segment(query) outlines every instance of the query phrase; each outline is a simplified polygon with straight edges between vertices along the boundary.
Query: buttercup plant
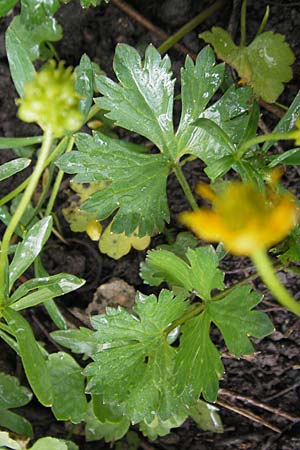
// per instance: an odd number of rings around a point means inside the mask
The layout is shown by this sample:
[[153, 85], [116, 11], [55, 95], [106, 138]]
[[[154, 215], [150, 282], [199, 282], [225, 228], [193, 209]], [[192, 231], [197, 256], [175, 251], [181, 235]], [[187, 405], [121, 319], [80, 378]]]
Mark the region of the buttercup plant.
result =
[[[32, 173], [18, 186], [0, 199], [0, 219], [6, 226], [0, 249], [0, 336], [20, 357], [30, 388], [41, 404], [51, 408], [56, 419], [78, 424], [85, 422], [85, 439], [113, 441], [122, 438], [132, 424], [138, 424], [140, 431], [152, 440], [164, 435], [190, 417], [204, 430], [222, 432], [222, 423], [214, 403], [218, 399], [219, 382], [224, 373], [221, 351], [212, 339], [212, 326], [218, 329], [231, 356], [239, 358], [254, 352], [251, 337], [261, 339], [273, 332], [274, 327], [268, 316], [256, 307], [263, 297], [251, 287], [247, 278], [226, 287], [220, 263], [224, 255], [221, 247], [237, 256], [250, 257], [268, 288], [283, 306], [299, 316], [300, 305], [277, 278], [267, 252], [287, 237], [285, 253], [297, 254], [298, 200], [279, 184], [281, 166], [300, 165], [299, 147], [280, 153], [268, 152], [279, 139], [299, 143], [300, 98], [299, 93], [271, 134], [258, 134], [260, 85], [257, 81], [259, 70], [247, 82], [250, 86], [225, 82], [225, 65], [217, 63], [213, 50], [207, 46], [193, 59], [188, 56], [181, 71], [181, 111], [178, 126], [173, 125], [174, 81], [169, 55], [162, 57], [152, 44], [147, 47], [143, 56], [134, 48], [126, 44], [117, 45], [114, 60], [115, 82], [100, 71], [85, 54], [74, 71], [62, 62], [56, 63], [52, 59], [37, 72], [31, 61], [45, 55], [44, 40], [38, 39], [38, 54], [34, 56], [25, 41], [16, 38], [16, 26], [28, 27], [28, 3], [22, 2], [21, 16], [14, 19], [7, 32], [7, 45], [12, 77], [20, 97], [18, 115], [23, 121], [38, 123], [43, 136], [20, 138], [0, 138], [0, 148], [17, 148], [41, 143]], [[74, 176], [71, 186], [80, 198], [63, 211], [73, 231], [86, 231], [99, 245], [100, 250], [115, 258], [129, 251], [131, 246], [138, 250], [146, 248], [158, 233], [167, 233], [171, 215], [167, 192], [167, 179], [174, 174], [192, 210], [179, 213], [178, 221], [192, 230], [199, 239], [185, 233], [177, 235], [174, 243], [150, 249], [139, 273], [148, 287], [165, 285], [164, 289], [156, 289], [157, 295], [138, 292], [133, 309], [107, 307], [106, 313], [91, 316], [91, 327], [71, 328], [55, 302], [56, 298], [80, 288], [85, 281], [67, 272], [49, 276], [40, 258], [52, 232], [64, 241], [53, 211], [65, 172]], [[6, 392], [6, 403], [0, 399], [0, 426], [31, 439], [34, 435], [31, 423], [9, 410], [29, 402], [32, 394], [12, 377], [0, 373], [0, 392]], [[51, 333], [51, 338], [71, 352], [49, 353], [35, 338], [31, 325], [20, 311], [44, 305], [57, 330]], [[199, 206], [183, 169], [192, 160], [197, 161], [211, 182], [197, 185], [196, 193], [212, 204], [211, 208]], [[104, 128], [91, 133], [82, 127], [92, 120], [101, 121], [100, 112], [115, 126], [140, 135], [140, 144], [135, 144]], [[76, 450], [77, 446], [68, 440], [45, 437], [29, 447], [33, 450]], [[41, 2], [33, 28], [37, 39], [37, 27], [52, 20], [61, 2]], [[0, 180], [7, 179], [30, 165], [30, 158], [19, 157], [0, 166]], [[20, 445], [5, 432], [0, 432], [0, 445], [18, 449]], [[274, 266], [283, 270], [296, 270], [295, 259], [286, 256], [285, 263]], [[88, 361], [81, 366], [71, 353], [83, 355]], [[82, 6], [96, 6], [100, 1], [82, 1]], [[32, 196], [40, 185], [42, 190], [36, 201]], [[201, 35], [213, 43], [214, 33]], [[155, 152], [145, 144], [145, 139], [153, 144]], [[216, 248], [200, 240], [221, 244]], [[243, 36], [241, 52], [247, 52]], [[263, 37], [263, 23], [259, 36]]]

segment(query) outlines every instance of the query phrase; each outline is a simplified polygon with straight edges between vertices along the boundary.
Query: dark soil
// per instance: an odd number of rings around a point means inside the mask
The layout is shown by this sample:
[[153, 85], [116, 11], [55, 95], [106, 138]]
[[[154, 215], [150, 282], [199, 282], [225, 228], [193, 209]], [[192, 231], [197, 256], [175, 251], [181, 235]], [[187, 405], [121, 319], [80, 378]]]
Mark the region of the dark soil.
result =
[[[227, 355], [224, 343], [216, 333], [215, 341], [223, 353], [226, 373], [221, 385], [220, 402], [247, 412], [248, 418], [221, 405], [220, 411], [225, 431], [221, 435], [200, 431], [192, 421], [188, 421], [169, 435], [151, 443], [141, 437], [140, 449], [177, 450], [211, 450], [215, 449], [246, 450], [300, 450], [300, 389], [300, 332], [298, 319], [278, 306], [267, 294], [261, 308], [270, 314], [276, 329], [271, 336], [255, 343], [256, 352], [253, 356], [238, 360]], [[95, 244], [83, 235], [74, 235], [62, 218], [61, 210], [66, 200], [66, 194], [62, 189], [56, 206], [66, 239], [73, 239], [67, 247], [53, 237], [43, 257], [48, 270], [52, 273], [67, 271], [87, 279], [87, 285], [62, 301], [61, 306], [66, 317], [77, 326], [81, 325], [88, 305], [97, 287], [113, 278], [121, 278], [138, 290], [148, 293], [150, 287], [144, 286], [139, 276], [139, 264], [144, 259], [145, 253], [133, 251], [127, 256], [118, 261], [100, 255]], [[57, 17], [64, 29], [64, 38], [56, 47], [58, 54], [68, 64], [77, 65], [84, 51], [112, 77], [112, 61], [116, 43], [125, 42], [142, 49], [150, 42], [159, 46], [161, 40], [112, 4], [84, 11], [74, 1], [60, 9]], [[270, 3], [271, 15], [267, 29], [283, 33], [296, 54], [293, 77], [279, 101], [289, 105], [299, 88], [300, 13], [300, 2], [281, 1], [249, 0], [247, 24], [249, 38], [253, 36], [258, 28], [266, 5]], [[130, 0], [130, 4], [149, 20], [169, 34], [173, 32], [213, 2], [204, 0]], [[0, 19], [0, 136], [22, 136], [40, 133], [38, 128], [24, 123], [15, 118], [16, 112], [15, 100], [17, 96], [10, 79], [4, 44], [4, 32], [12, 17]], [[230, 29], [238, 37], [240, 1], [228, 0], [220, 11], [184, 38], [181, 43], [196, 54], [204, 44], [197, 38], [198, 33], [217, 25]], [[56, 422], [50, 411], [33, 402], [23, 411], [33, 424], [37, 437], [49, 435], [66, 438], [68, 431], [65, 424]], [[26, 312], [27, 318], [31, 321], [37, 338], [45, 342], [51, 351], [56, 351], [53, 342], [49, 341], [49, 333], [54, 327], [41, 307]], [[226, 281], [229, 285], [253, 272], [249, 261], [236, 258], [226, 258], [223, 263], [227, 272]], [[0, 359], [0, 369], [20, 377], [22, 382], [26, 383], [20, 363], [10, 349], [2, 343]], [[179, 186], [174, 179], [170, 179], [168, 189], [172, 214], [171, 227], [176, 228], [175, 214], [188, 207]], [[74, 428], [72, 439], [79, 444], [80, 449], [98, 450], [112, 447], [102, 442], [85, 444], [81, 429]], [[299, 196], [299, 174], [292, 169], [286, 174], [285, 182]], [[199, 165], [191, 164], [186, 172], [192, 186], [203, 174]], [[174, 71], [177, 76], [185, 57], [175, 49], [169, 52], [173, 62]], [[298, 297], [300, 281], [293, 276], [282, 274], [289, 289]], [[22, 175], [14, 178], [14, 186], [4, 182], [0, 185], [1, 196], [20, 183]], [[262, 115], [270, 127], [278, 121], [275, 116], [263, 110]], [[13, 157], [11, 152], [3, 150], [0, 154], [0, 163]], [[280, 410], [279, 413], [267, 411], [258, 406], [259, 402]], [[256, 405], [237, 399], [236, 394], [256, 400]], [[263, 419], [281, 431], [272, 430], [263, 424]], [[264, 287], [256, 282], [253, 286], [263, 291]], [[125, 135], [127, 140], [137, 137]], [[251, 413], [256, 415], [256, 421], [251, 417]], [[124, 439], [124, 449], [128, 448]]]

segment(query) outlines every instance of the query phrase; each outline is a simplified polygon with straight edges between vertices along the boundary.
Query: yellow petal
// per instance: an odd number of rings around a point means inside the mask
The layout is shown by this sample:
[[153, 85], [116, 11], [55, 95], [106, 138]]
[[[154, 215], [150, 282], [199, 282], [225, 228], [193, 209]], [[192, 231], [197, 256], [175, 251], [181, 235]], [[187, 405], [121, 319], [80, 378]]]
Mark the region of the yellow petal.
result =
[[94, 241], [98, 241], [101, 235], [102, 231], [102, 225], [97, 220], [93, 220], [87, 225], [86, 230], [86, 232], [90, 239]]
[[195, 212], [184, 212], [180, 214], [178, 218], [180, 222], [188, 227], [200, 238], [209, 241], [217, 242], [222, 240], [222, 235], [224, 231], [224, 227], [219, 217], [216, 213], [205, 208], [202, 208]]
[[216, 198], [216, 194], [210, 186], [209, 184], [204, 183], [200, 183], [196, 185], [195, 191], [203, 198], [212, 201]]

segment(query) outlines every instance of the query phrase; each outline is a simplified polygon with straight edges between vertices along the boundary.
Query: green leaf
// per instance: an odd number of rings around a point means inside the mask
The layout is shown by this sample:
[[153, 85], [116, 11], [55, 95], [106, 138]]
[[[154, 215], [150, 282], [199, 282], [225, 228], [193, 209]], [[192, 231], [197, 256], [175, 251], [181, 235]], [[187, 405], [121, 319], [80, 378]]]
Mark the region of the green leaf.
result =
[[21, 15], [17, 17], [18, 27], [18, 32], [21, 39], [30, 55], [33, 61], [41, 56], [45, 59], [49, 58], [53, 56], [52, 52], [45, 46], [45, 42], [57, 41], [62, 38], [62, 29], [53, 16], [60, 6], [60, 0], [39, 0], [38, 2], [35, 0], [22, 1]]
[[231, 168], [235, 161], [235, 160], [234, 156], [228, 155], [230, 156], [225, 156], [219, 159], [212, 163], [207, 167], [204, 170], [207, 176], [214, 182], [220, 177], [221, 177], [227, 173]]
[[15, 138], [5, 137], [0, 137], [0, 150], [3, 149], [11, 149], [22, 147], [29, 146], [43, 142], [42, 141], [42, 136], [35, 136], [33, 137], [19, 137]]
[[[8, 225], [10, 223], [12, 216], [8, 210], [6, 206], [0, 206], [0, 220], [6, 225]], [[22, 230], [20, 226], [21, 225], [18, 225], [15, 230], [15, 234], [22, 238], [23, 236]], [[12, 247], [11, 245], [10, 248]]]
[[[22, 225], [23, 232], [21, 236], [23, 237], [24, 235], [24, 230], [30, 222], [36, 223], [38, 219], [35, 217], [35, 209], [31, 202], [29, 202], [26, 206], [24, 213], [22, 215], [21, 219], [19, 223], [20, 229]], [[23, 196], [22, 192], [12, 199], [10, 206], [10, 213], [13, 215], [16, 211], [18, 207]]]
[[[290, 263], [299, 262], [300, 258], [300, 232], [299, 225], [297, 225], [294, 230], [293, 230], [285, 241], [279, 246], [278, 251], [280, 252], [279, 256], [278, 256], [281, 262], [281, 263], [285, 265]], [[279, 248], [282, 246], [284, 248]]]
[[256, 156], [247, 160], [246, 159], [233, 163], [232, 167], [236, 172], [240, 174], [241, 178], [244, 183], [256, 183], [259, 189], [264, 190], [264, 184], [265, 168], [261, 166], [260, 161]]
[[120, 439], [125, 435], [128, 430], [130, 425], [130, 421], [124, 416], [123, 416], [118, 423], [102, 422], [98, 420], [93, 411], [92, 403], [90, 403], [86, 417], [85, 422], [86, 422], [85, 431], [85, 437], [87, 442], [103, 439], [107, 442], [109, 442]]
[[47, 363], [47, 367], [52, 381], [53, 395], [53, 401], [52, 410], [57, 420], [69, 420], [73, 423], [78, 423], [85, 419], [84, 418], [87, 410], [87, 402], [84, 390], [85, 388], [85, 378], [82, 374], [82, 369], [72, 357], [66, 353], [61, 352], [50, 355]]
[[[179, 143], [180, 154], [191, 154], [196, 156], [209, 165], [226, 156], [232, 155], [235, 148], [241, 141], [247, 128], [252, 109], [252, 89], [247, 87], [237, 88], [232, 85], [221, 98], [202, 113], [200, 119], [204, 125], [203, 119], [208, 119], [216, 124], [218, 128], [213, 125], [207, 129], [195, 126], [197, 122], [189, 127], [189, 132], [182, 134]], [[213, 127], [218, 130], [217, 134], [210, 129]]]
[[[295, 125], [297, 117], [300, 117], [300, 92], [299, 90], [288, 110], [285, 114], [280, 120], [275, 127], [272, 132], [275, 133], [284, 133], [290, 131]], [[268, 141], [263, 144], [262, 151], [267, 152], [269, 149], [276, 141]]]
[[232, 290], [229, 294], [220, 301], [212, 302], [207, 305], [207, 312], [211, 320], [220, 330], [224, 338], [229, 351], [239, 358], [241, 355], [253, 353], [254, 349], [249, 339], [249, 335], [261, 339], [274, 331], [274, 326], [266, 314], [260, 311], [252, 311], [253, 308], [260, 302], [262, 298], [259, 294], [252, 292], [250, 286], [246, 285], [244, 286], [238, 286]]
[[144, 420], [151, 422], [157, 414], [164, 420], [168, 419], [181, 405], [174, 388], [174, 366], [176, 350], [168, 344], [167, 337], [163, 333], [170, 323], [180, 317], [188, 309], [188, 304], [180, 297], [174, 297], [171, 291], [162, 290], [158, 299], [153, 295], [147, 297], [141, 294], [137, 297], [134, 316], [122, 308], [115, 309], [107, 308], [107, 315], [93, 316], [92, 324], [97, 330], [95, 337], [102, 346], [102, 351], [93, 356], [94, 362], [87, 366], [85, 373], [89, 379], [87, 391], [94, 394], [102, 394], [104, 402], [118, 405], [125, 415], [134, 423]]
[[9, 334], [5, 333], [4, 331], [0, 330], [0, 335], [1, 339], [5, 342], [20, 356], [20, 353], [18, 345], [14, 338]]
[[117, 44], [114, 60], [114, 70], [120, 83], [118, 84], [104, 76], [96, 76], [96, 87], [103, 97], [95, 99], [95, 104], [108, 111], [107, 117], [113, 120], [117, 125], [144, 136], [156, 145], [161, 152], [165, 152], [167, 156], [176, 155], [176, 144], [174, 148], [174, 135], [172, 114], [173, 110], [174, 80], [172, 80], [171, 65], [168, 55], [162, 59], [158, 51], [151, 45], [147, 47], [143, 63], [137, 50], [125, 44]]
[[218, 141], [219, 146], [226, 148], [226, 153], [234, 153], [235, 149], [235, 148], [230, 139], [228, 135], [213, 121], [209, 119], [203, 118], [202, 118], [195, 120], [194, 125], [205, 131], [208, 135], [212, 136], [216, 141]]
[[31, 160], [26, 158], [18, 158], [3, 164], [1, 165], [0, 166], [0, 181], [4, 180], [21, 171], [28, 167], [31, 162]]
[[195, 404], [188, 408], [189, 416], [195, 421], [199, 428], [205, 431], [210, 431], [216, 433], [223, 433], [224, 431], [221, 419], [218, 413], [218, 408], [212, 405], [201, 400], [198, 400]]
[[[86, 8], [92, 6], [97, 6], [101, 4], [103, 0], [85, 0], [81, 0], [80, 3], [83, 8]], [[109, 3], [109, 0], [104, 0], [106, 2], [104, 3]]]
[[[64, 273], [59, 274], [42, 278], [34, 278], [23, 283], [14, 293], [10, 298], [9, 303], [13, 309], [17, 311], [37, 305], [50, 299], [64, 295], [81, 287], [86, 281], [73, 275]], [[36, 292], [30, 292], [34, 290]]]
[[300, 165], [300, 147], [292, 149], [285, 151], [285, 152], [278, 155], [273, 155], [270, 157], [271, 161], [268, 165], [269, 168], [273, 168], [279, 164], [290, 165]]
[[[65, 319], [60, 310], [53, 299], [50, 299], [44, 303], [44, 306], [47, 311], [47, 312], [54, 323], [57, 327], [58, 328], [64, 330], [68, 329], [68, 325]], [[48, 277], [49, 275], [48, 273], [43, 266], [41, 260], [40, 256], [39, 256], [35, 259], [34, 264], [34, 271], [36, 276], [39, 277]]]
[[55, 331], [51, 333], [51, 335], [57, 343], [65, 347], [70, 349], [74, 353], [81, 353], [86, 355], [91, 356], [101, 350], [101, 344], [97, 343], [97, 341], [94, 336], [94, 332], [87, 328], [81, 327], [79, 329], [73, 330], [71, 329], [67, 330]]
[[50, 406], [52, 403], [52, 389], [51, 382], [45, 360], [35, 339], [31, 328], [27, 321], [17, 312], [8, 307], [4, 310], [3, 315], [6, 321], [17, 341], [24, 369], [29, 383], [38, 400], [45, 406]]
[[43, 23], [48, 17], [52, 17], [56, 12], [60, 6], [60, 0], [39, 0], [38, 2], [35, 0], [22, 0], [21, 18], [22, 22], [26, 24], [29, 28], [33, 28], [35, 25]]
[[76, 143], [79, 150], [64, 155], [58, 162], [58, 166], [67, 173], [78, 173], [74, 181], [83, 182], [106, 180], [111, 180], [110, 184], [104, 189], [95, 193], [82, 207], [83, 211], [96, 212], [99, 220], [103, 220], [111, 215], [114, 211], [118, 210], [113, 221], [112, 231], [118, 233], [124, 232], [130, 236], [139, 225], [139, 236], [151, 235], [156, 227], [161, 232], [165, 221], [169, 221], [169, 213], [166, 194], [166, 182], [170, 166], [163, 155], [144, 154], [136, 149], [140, 148], [126, 142], [111, 138], [96, 132], [93, 137], [86, 134], [81, 133], [76, 136]]
[[22, 97], [24, 93], [23, 87], [25, 83], [31, 81], [34, 77], [36, 73], [35, 69], [31, 61], [30, 55], [18, 31], [19, 25], [19, 18], [15, 17], [8, 28], [6, 32], [6, 49], [7, 57], [9, 62], [10, 72], [12, 78], [16, 89], [20, 97]]
[[34, 224], [27, 232], [22, 241], [18, 245], [13, 259], [10, 265], [9, 270], [9, 276], [10, 290], [14, 283], [25, 271], [34, 261], [35, 259], [41, 251], [45, 243], [48, 239], [50, 235], [52, 227], [52, 217], [48, 216]]
[[292, 77], [292, 73], [291, 66], [295, 59], [293, 52], [285, 41], [285, 36], [268, 31], [260, 34], [254, 39], [248, 47], [237, 47], [233, 42], [228, 32], [218, 27], [213, 27], [211, 32], [202, 33], [200, 37], [213, 45], [218, 57], [233, 66], [243, 80], [253, 87], [254, 92], [264, 100], [271, 103], [275, 102], [284, 89], [283, 83], [290, 81]]
[[30, 402], [32, 398], [32, 394], [26, 387], [20, 386], [19, 380], [15, 377], [8, 375], [4, 373], [0, 373], [0, 410], [4, 409], [17, 408], [21, 406], [25, 405]]
[[51, 437], [46, 437], [38, 440], [30, 449], [31, 450], [68, 450], [68, 447], [66, 443], [62, 440]]
[[224, 274], [218, 268], [219, 261], [213, 246], [206, 246], [193, 250], [188, 249], [187, 254], [190, 264], [190, 279], [191, 284], [196, 291], [196, 294], [204, 300], [211, 300], [211, 291], [215, 289], [224, 290]]
[[219, 27], [213, 27], [211, 31], [207, 31], [199, 35], [199, 37], [208, 43], [212, 45], [218, 57], [223, 60], [226, 61], [234, 56], [238, 50], [237, 46], [234, 43], [229, 33], [225, 30]]
[[22, 450], [22, 448], [18, 442], [10, 438], [9, 433], [1, 431], [0, 432], [0, 448], [3, 449], [10, 448], [8, 449], [18, 450]]
[[29, 437], [33, 439], [33, 432], [32, 427], [29, 421], [23, 417], [13, 412], [5, 410], [0, 410], [0, 427], [3, 427], [11, 431], [20, 435]]
[[224, 368], [220, 358], [220, 354], [210, 339], [210, 316], [205, 312], [185, 323], [182, 329], [182, 335], [176, 361], [176, 375], [178, 395], [183, 402], [188, 405], [197, 401], [201, 393], [207, 402], [214, 402], [217, 396], [219, 381], [224, 371]]
[[205, 246], [194, 250], [188, 249], [186, 255], [189, 264], [169, 251], [163, 250], [155, 250], [147, 253], [146, 263], [142, 267], [141, 274], [145, 281], [153, 284], [158, 285], [165, 281], [174, 286], [181, 287], [205, 300], [210, 300], [211, 296], [210, 294], [213, 289], [218, 289], [222, 290], [224, 286], [223, 280], [224, 276], [222, 272], [218, 269], [218, 258], [212, 246]]
[[190, 282], [190, 269], [186, 262], [169, 251], [159, 249], [147, 253], [146, 262], [141, 264], [141, 270], [140, 274], [146, 283], [157, 286], [166, 281], [170, 286], [184, 287], [187, 291], [191, 291], [193, 288]]
[[170, 433], [171, 429], [178, 427], [184, 422], [187, 417], [187, 412], [184, 408], [182, 411], [176, 411], [173, 416], [166, 420], [162, 420], [159, 416], [156, 416], [151, 423], [145, 421], [140, 423], [139, 427], [141, 432], [151, 440], [155, 440], [160, 436], [164, 436]]
[[185, 67], [181, 69], [181, 93], [182, 109], [180, 123], [176, 134], [179, 136], [185, 133], [190, 133], [187, 127], [197, 120], [203, 112], [222, 82], [224, 75], [224, 65], [215, 65], [215, 58], [213, 50], [207, 46], [198, 55], [195, 62], [188, 56], [185, 62]]
[[18, 0], [0, 0], [0, 17], [2, 17], [6, 15], [18, 2]]
[[169, 251], [173, 253], [177, 256], [187, 261], [186, 254], [188, 248], [194, 249], [198, 246], [199, 242], [199, 240], [190, 232], [181, 232], [176, 235], [175, 241], [173, 243], [160, 245], [157, 247], [160, 249]]
[[102, 395], [94, 395], [93, 394], [92, 399], [93, 410], [96, 417], [101, 423], [112, 423], [116, 424], [121, 422], [123, 415], [115, 405], [112, 406], [106, 403], [104, 403]]
[[85, 118], [86, 117], [91, 107], [93, 101], [94, 85], [94, 74], [91, 59], [85, 54], [81, 57], [80, 64], [75, 69], [75, 74], [76, 78], [75, 85], [75, 89], [81, 97], [79, 105], [80, 110]]

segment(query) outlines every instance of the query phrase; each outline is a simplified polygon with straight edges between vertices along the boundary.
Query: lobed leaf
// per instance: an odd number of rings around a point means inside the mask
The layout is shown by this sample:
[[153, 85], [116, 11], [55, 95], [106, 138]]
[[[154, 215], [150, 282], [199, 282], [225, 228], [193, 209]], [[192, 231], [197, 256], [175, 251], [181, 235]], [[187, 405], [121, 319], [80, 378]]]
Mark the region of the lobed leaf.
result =
[[89, 57], [85, 53], [81, 58], [79, 65], [75, 69], [75, 74], [76, 78], [75, 83], [75, 89], [81, 97], [79, 105], [80, 110], [85, 118], [87, 116], [93, 102], [94, 84], [94, 75], [92, 63]]
[[0, 17], [2, 17], [6, 15], [11, 9], [13, 9], [16, 4], [17, 4], [18, 0], [0, 0]]
[[210, 300], [212, 289], [218, 289], [222, 290], [224, 287], [223, 281], [224, 275], [218, 268], [219, 260], [212, 246], [207, 246], [192, 250], [188, 249], [186, 253], [186, 257], [189, 263], [188, 264], [182, 259], [170, 252], [165, 250], [156, 250], [152, 251], [147, 254], [146, 263], [142, 265], [141, 274], [145, 281], [153, 285], [158, 285], [163, 282], [167, 282], [173, 286], [181, 287], [191, 293], [194, 293], [204, 300]]
[[255, 37], [248, 47], [241, 46], [237, 47], [233, 42], [231, 37], [228, 32], [218, 27], [213, 27], [211, 32], [202, 33], [200, 37], [213, 46], [219, 58], [232, 65], [237, 71], [242, 80], [251, 86], [256, 94], [266, 101], [271, 103], [275, 102], [284, 89], [283, 83], [288, 82], [292, 77], [292, 73], [291, 66], [295, 59], [293, 52], [285, 41], [285, 36], [270, 31], [264, 32]]
[[172, 416], [168, 420], [163, 420], [157, 415], [150, 423], [145, 421], [141, 422], [139, 426], [141, 432], [151, 440], [155, 440], [160, 436], [164, 436], [170, 433], [171, 429], [179, 426], [183, 424], [187, 417], [187, 411], [184, 409], [180, 410], [176, 410]]
[[59, 167], [68, 173], [76, 173], [75, 182], [85, 182], [107, 180], [112, 181], [106, 188], [93, 194], [89, 200], [82, 206], [83, 210], [91, 213], [96, 212], [98, 220], [103, 220], [117, 210], [112, 228], [113, 232], [120, 233], [124, 231], [129, 236], [139, 226], [139, 237], [153, 234], [155, 228], [161, 231], [164, 225], [164, 221], [169, 221], [169, 213], [166, 195], [166, 181], [170, 168], [170, 164], [163, 155], [150, 155], [139, 152], [139, 146], [108, 137], [100, 133], [94, 133], [94, 137], [81, 133], [76, 136], [76, 143], [79, 151], [75, 151], [64, 155], [58, 162]]
[[20, 386], [19, 380], [15, 377], [6, 374], [1, 372], [0, 375], [0, 410], [4, 409], [17, 408], [25, 405], [30, 402], [32, 398], [32, 394], [26, 387]]
[[87, 328], [81, 327], [79, 329], [73, 330], [73, 329], [57, 331], [52, 332], [51, 335], [58, 344], [70, 349], [74, 353], [81, 353], [86, 355], [91, 356], [101, 350], [101, 344], [98, 343], [94, 336], [94, 332]]
[[205, 402], [199, 399], [195, 404], [189, 407], [188, 410], [190, 417], [195, 421], [199, 428], [205, 431], [210, 431], [216, 433], [223, 433], [224, 431], [222, 421], [218, 413], [218, 408], [215, 406]]
[[144, 136], [152, 142], [163, 152], [168, 156], [176, 154], [176, 144], [174, 147], [173, 114], [173, 106], [174, 84], [172, 77], [170, 60], [167, 55], [162, 59], [158, 51], [151, 45], [147, 47], [143, 63], [137, 50], [126, 44], [117, 44], [114, 60], [114, 70], [119, 81], [119, 85], [103, 75], [96, 75], [96, 87], [103, 97], [95, 99], [95, 103], [105, 110], [110, 111], [105, 115], [114, 121], [117, 125]]
[[216, 400], [220, 378], [224, 372], [224, 368], [218, 351], [210, 339], [210, 317], [205, 311], [203, 313], [188, 321], [182, 328], [182, 336], [180, 340], [180, 346], [177, 354], [175, 371], [177, 383], [177, 390], [179, 396], [185, 404], [189, 405], [197, 401], [201, 393], [206, 401], [213, 402]]
[[85, 391], [85, 378], [82, 374], [82, 369], [74, 359], [68, 354], [63, 352], [59, 352], [50, 355], [47, 363], [47, 367], [49, 371], [52, 382], [53, 396], [53, 401], [52, 410], [57, 420], [69, 420], [73, 423], [78, 423], [84, 420], [88, 406]]
[[86, 417], [85, 422], [86, 422], [85, 429], [85, 435], [87, 442], [103, 439], [107, 442], [109, 442], [120, 439], [126, 434], [128, 430], [130, 425], [130, 421], [123, 415], [118, 422], [114, 423], [102, 421], [102, 423], [95, 415], [93, 409], [92, 404], [90, 403]]
[[146, 297], [139, 293], [134, 310], [137, 316], [133, 316], [125, 310], [120, 308], [116, 309], [108, 308], [106, 315], [92, 317], [92, 324], [97, 330], [95, 338], [102, 346], [102, 351], [93, 356], [94, 362], [88, 365], [85, 372], [89, 379], [87, 390], [94, 394], [102, 394], [104, 402], [113, 404], [117, 403], [126, 416], [133, 422], [138, 422], [145, 419], [150, 423], [157, 414], [164, 420], [170, 417], [180, 405], [174, 388], [173, 371], [176, 350], [169, 345], [163, 331], [168, 325], [179, 317], [187, 310], [188, 306], [181, 297], [174, 298], [173, 293], [166, 291], [162, 291], [158, 299], [153, 295]]
[[176, 135], [181, 139], [182, 134], [189, 133], [191, 131], [186, 128], [194, 123], [204, 111], [207, 105], [223, 81], [224, 73], [224, 65], [215, 65], [215, 58], [214, 53], [211, 48], [207, 46], [198, 55], [195, 62], [188, 56], [186, 59], [184, 68], [181, 69], [181, 94], [182, 108], [180, 121]]
[[253, 353], [254, 349], [249, 339], [249, 335], [261, 339], [274, 331], [274, 326], [266, 314], [260, 311], [252, 311], [253, 308], [260, 302], [262, 298], [259, 294], [252, 292], [249, 285], [235, 287], [226, 297], [219, 301], [212, 302], [207, 305], [207, 312], [211, 320], [220, 330], [224, 338], [229, 351], [239, 358], [241, 355]]

